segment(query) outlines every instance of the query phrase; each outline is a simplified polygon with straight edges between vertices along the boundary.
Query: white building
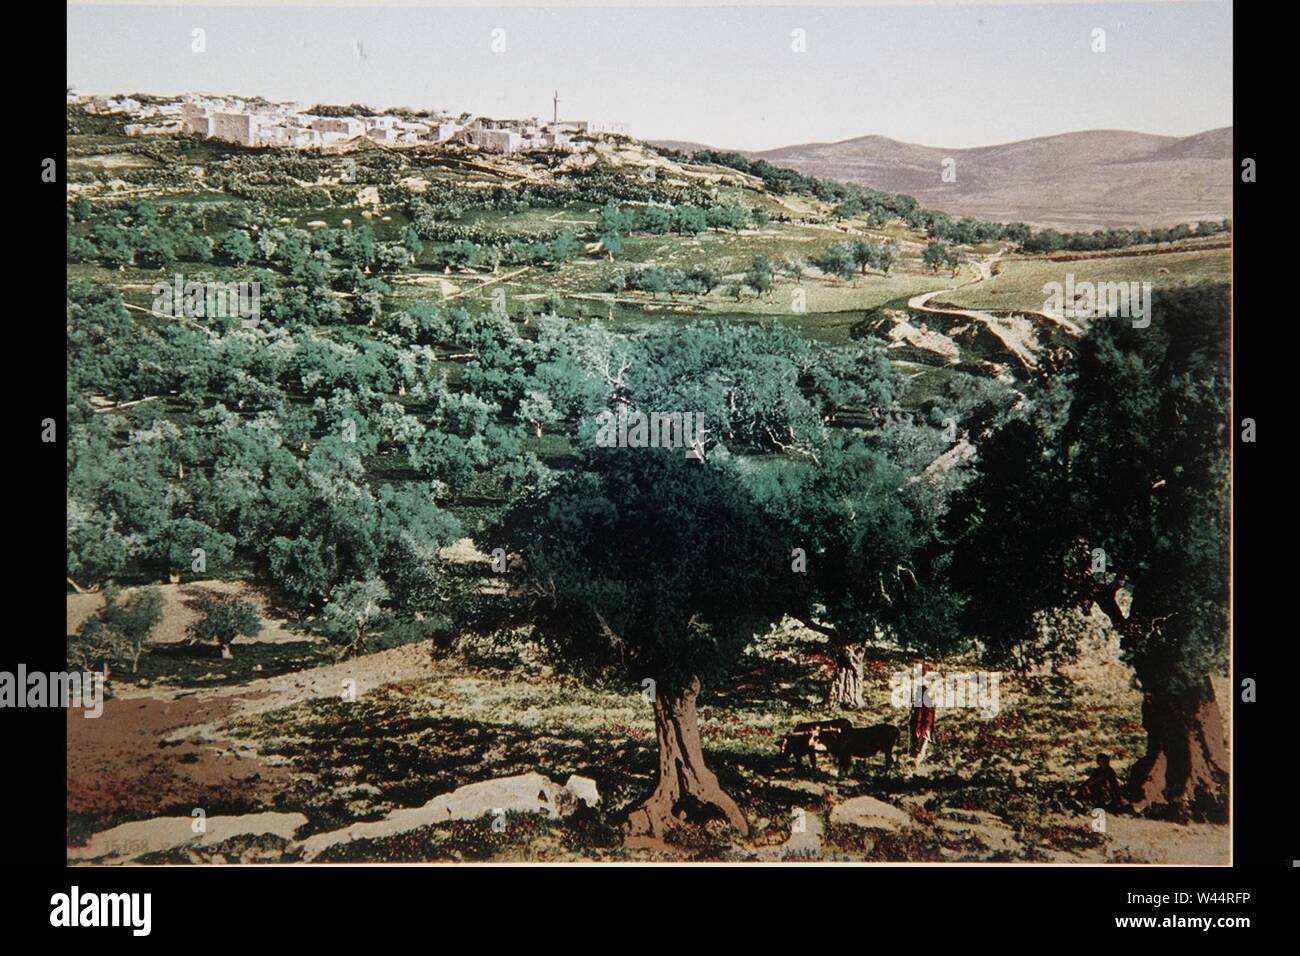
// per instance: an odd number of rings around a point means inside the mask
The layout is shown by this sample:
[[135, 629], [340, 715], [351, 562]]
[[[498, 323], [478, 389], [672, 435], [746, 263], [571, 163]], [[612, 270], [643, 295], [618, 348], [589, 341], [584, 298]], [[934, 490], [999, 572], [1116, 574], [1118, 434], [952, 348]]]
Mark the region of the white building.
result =
[[458, 139], [468, 145], [495, 152], [509, 154], [520, 148], [523, 142], [521, 134], [511, 129], [471, 125], [461, 130]]
[[259, 117], [254, 113], [218, 111], [211, 114], [210, 137], [250, 146], [258, 144]]
[[337, 141], [353, 139], [365, 133], [366, 125], [362, 120], [351, 117], [310, 117], [310, 127], [320, 131], [324, 140], [329, 136], [329, 141]]

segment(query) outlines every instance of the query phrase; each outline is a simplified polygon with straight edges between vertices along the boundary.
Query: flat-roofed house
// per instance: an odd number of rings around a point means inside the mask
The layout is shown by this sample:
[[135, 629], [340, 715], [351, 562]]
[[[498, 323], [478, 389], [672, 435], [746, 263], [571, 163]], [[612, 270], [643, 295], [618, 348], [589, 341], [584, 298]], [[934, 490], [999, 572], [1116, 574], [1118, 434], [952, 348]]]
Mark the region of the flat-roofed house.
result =
[[365, 125], [361, 120], [350, 117], [312, 117], [311, 126], [322, 134], [322, 140], [329, 134], [338, 134], [330, 138], [335, 141], [354, 138], [362, 135], [365, 130]]
[[250, 146], [258, 143], [258, 122], [255, 114], [243, 112], [214, 112], [211, 117], [212, 122], [210, 136]]
[[470, 126], [462, 130], [460, 134], [461, 140], [469, 145], [492, 151], [504, 153], [511, 153], [518, 149], [522, 143], [521, 134], [511, 129], [493, 128], [488, 128], [477, 126]]

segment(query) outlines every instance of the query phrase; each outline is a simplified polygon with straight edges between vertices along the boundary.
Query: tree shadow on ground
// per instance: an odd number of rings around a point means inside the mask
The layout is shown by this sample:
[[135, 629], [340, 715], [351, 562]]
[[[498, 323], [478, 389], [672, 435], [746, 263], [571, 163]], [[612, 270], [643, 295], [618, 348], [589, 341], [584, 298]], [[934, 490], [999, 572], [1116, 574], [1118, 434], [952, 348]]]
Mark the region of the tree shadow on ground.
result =
[[[289, 758], [295, 770], [308, 775], [313, 784], [284, 793], [279, 809], [303, 811], [313, 823], [307, 832], [329, 829], [362, 819], [372, 819], [395, 807], [419, 807], [435, 797], [471, 783], [536, 772], [563, 784], [572, 773], [595, 780], [603, 809], [619, 808], [651, 791], [657, 766], [653, 737], [637, 740], [624, 733], [598, 733], [568, 728], [547, 729], [515, 723], [499, 723], [458, 717], [405, 715], [386, 702], [313, 702], [286, 719], [283, 713], [272, 723], [260, 719], [251, 734], [262, 739], [260, 752]], [[358, 793], [371, 795], [358, 801]]]

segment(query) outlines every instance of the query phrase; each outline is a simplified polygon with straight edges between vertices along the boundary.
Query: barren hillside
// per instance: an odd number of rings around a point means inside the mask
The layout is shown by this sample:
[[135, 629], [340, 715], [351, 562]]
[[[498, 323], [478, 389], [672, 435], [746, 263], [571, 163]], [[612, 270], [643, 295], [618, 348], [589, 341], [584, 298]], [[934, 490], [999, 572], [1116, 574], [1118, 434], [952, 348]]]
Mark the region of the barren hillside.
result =
[[[1181, 138], [1115, 130], [1091, 130], [968, 149], [921, 146], [873, 135], [836, 142], [795, 145], [746, 154], [817, 176], [864, 184], [880, 190], [908, 193], [926, 205], [946, 212], [1000, 221], [1023, 221], [1038, 226], [1080, 231], [1108, 227], [1154, 227], [1204, 219], [1219, 219], [1231, 214], [1232, 130], [1227, 127]], [[947, 158], [955, 160], [955, 182], [943, 182], [941, 176]], [[694, 144], [662, 142], [664, 146], [687, 150]]]

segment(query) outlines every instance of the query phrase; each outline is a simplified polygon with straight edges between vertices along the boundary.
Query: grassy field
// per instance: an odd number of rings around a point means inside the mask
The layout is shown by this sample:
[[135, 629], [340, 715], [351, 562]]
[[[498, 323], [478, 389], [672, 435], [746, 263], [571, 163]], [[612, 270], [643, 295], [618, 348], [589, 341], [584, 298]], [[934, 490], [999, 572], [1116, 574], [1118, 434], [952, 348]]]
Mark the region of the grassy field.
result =
[[1231, 273], [1231, 252], [1229, 248], [1193, 249], [1160, 253], [1150, 255], [1118, 255], [1073, 259], [1009, 257], [997, 263], [995, 274], [986, 282], [973, 285], [944, 296], [945, 301], [968, 308], [997, 310], [1042, 309], [1046, 295], [1042, 290], [1046, 283], [1064, 283], [1067, 273], [1073, 274], [1075, 282], [1118, 282], [1151, 281], [1154, 292], [1209, 281], [1224, 281]]

